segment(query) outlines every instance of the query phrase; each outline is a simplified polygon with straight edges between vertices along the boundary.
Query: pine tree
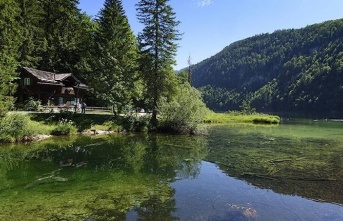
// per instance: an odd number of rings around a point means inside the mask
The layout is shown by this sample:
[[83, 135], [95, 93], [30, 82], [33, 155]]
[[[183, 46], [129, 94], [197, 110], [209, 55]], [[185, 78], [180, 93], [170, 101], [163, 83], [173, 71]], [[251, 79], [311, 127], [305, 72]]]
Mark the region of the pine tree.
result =
[[40, 69], [61, 72], [73, 72], [75, 66], [79, 60], [78, 47], [80, 32], [81, 14], [78, 8], [77, 8], [79, 0], [45, 0], [41, 2], [43, 10], [43, 22], [41, 24], [44, 31], [44, 38], [45, 50], [42, 56], [42, 61], [39, 66]]
[[135, 37], [132, 32], [123, 8], [121, 0], [106, 0], [103, 8], [100, 12], [97, 20], [99, 28], [95, 36], [96, 48], [94, 52], [95, 67], [94, 74], [90, 76], [89, 80], [97, 98], [104, 103], [113, 107], [114, 113], [120, 113], [124, 105], [131, 102], [132, 94], [134, 87], [135, 74], [137, 67], [137, 59], [138, 51]]
[[0, 3], [0, 116], [3, 116], [11, 105], [13, 104], [14, 99], [12, 96], [17, 86], [13, 83], [17, 76], [16, 71], [18, 64], [18, 45], [20, 45], [21, 37], [21, 31], [20, 26], [18, 22], [20, 11], [18, 4], [13, 0], [2, 0]]
[[140, 69], [147, 85], [146, 84], [147, 94], [149, 101], [149, 105], [153, 112], [151, 120], [151, 123], [153, 127], [157, 126], [157, 106], [162, 97], [167, 96], [173, 91], [173, 84], [175, 76], [171, 67], [175, 62], [174, 56], [175, 57], [177, 49], [177, 45], [175, 41], [179, 40], [180, 36], [177, 27], [179, 23], [176, 19], [175, 13], [173, 11], [172, 7], [168, 4], [169, 0], [140, 0], [136, 5], [138, 13], [137, 14], [139, 21], [145, 26], [141, 33], [138, 36], [141, 55]]
[[19, 51], [20, 55], [20, 62], [21, 66], [33, 67], [35, 68], [42, 59], [42, 54], [44, 51], [44, 31], [40, 24], [43, 22], [43, 10], [39, 0], [15, 0], [19, 5], [21, 10], [20, 17], [20, 25], [22, 29], [23, 33], [23, 40], [20, 47]]
[[91, 17], [85, 13], [82, 13], [80, 19], [80, 30], [78, 33], [78, 39], [77, 48], [74, 52], [74, 58], [75, 62], [74, 68], [75, 68], [72, 72], [78, 79], [84, 82], [89, 74], [94, 72], [94, 68], [92, 64], [94, 60], [92, 53], [95, 43], [94, 34], [97, 28], [97, 23], [91, 19]]

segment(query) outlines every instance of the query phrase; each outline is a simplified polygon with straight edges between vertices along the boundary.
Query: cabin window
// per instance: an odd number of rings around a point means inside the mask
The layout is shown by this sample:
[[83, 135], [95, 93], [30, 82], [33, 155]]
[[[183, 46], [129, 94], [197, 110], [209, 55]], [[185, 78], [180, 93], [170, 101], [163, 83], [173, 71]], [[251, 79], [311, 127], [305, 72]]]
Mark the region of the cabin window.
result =
[[31, 84], [31, 78], [24, 78], [23, 80], [24, 86], [30, 86]]

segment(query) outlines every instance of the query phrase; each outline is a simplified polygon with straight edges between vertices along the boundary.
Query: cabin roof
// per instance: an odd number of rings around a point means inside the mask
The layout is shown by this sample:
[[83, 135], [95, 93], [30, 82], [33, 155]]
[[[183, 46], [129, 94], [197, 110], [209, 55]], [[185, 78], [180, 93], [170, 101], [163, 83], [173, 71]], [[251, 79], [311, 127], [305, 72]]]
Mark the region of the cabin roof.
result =
[[44, 71], [39, 70], [31, 68], [26, 67], [22, 68], [27, 71], [29, 73], [36, 77], [38, 79], [42, 81], [50, 82], [54, 82], [58, 83], [57, 82], [54, 78], [55, 78], [55, 73]]
[[[72, 77], [74, 76], [70, 73], [61, 73], [59, 74], [55, 73], [55, 79], [58, 81], [62, 81], [66, 79], [67, 78], [72, 76]], [[75, 76], [74, 78], [76, 79]]]
[[44, 82], [47, 84], [56, 85], [63, 85], [63, 81], [70, 77], [74, 79], [78, 84], [80, 88], [87, 88], [87, 84], [86, 86], [85, 84], [80, 82], [72, 73], [56, 73], [45, 71], [35, 69], [26, 67], [23, 68], [23, 69], [38, 79], [39, 81]]

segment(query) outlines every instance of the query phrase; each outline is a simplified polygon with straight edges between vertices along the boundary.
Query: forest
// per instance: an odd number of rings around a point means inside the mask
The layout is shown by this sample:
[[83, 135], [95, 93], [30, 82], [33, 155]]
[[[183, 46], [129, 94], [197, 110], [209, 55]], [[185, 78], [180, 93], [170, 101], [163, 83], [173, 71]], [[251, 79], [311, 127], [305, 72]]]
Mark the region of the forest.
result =
[[[139, 22], [144, 26], [142, 31], [136, 35], [132, 31], [123, 7], [121, 0], [105, 0], [102, 8], [93, 19], [78, 8], [79, 0], [2, 0], [0, 5], [0, 119], [5, 115], [7, 111], [15, 109], [16, 99], [15, 95], [20, 70], [25, 67], [58, 73], [72, 73], [80, 80], [89, 86], [87, 101], [94, 105], [110, 107], [116, 117], [124, 111], [138, 107], [151, 111], [150, 128], [163, 127], [189, 128], [193, 127], [207, 109], [201, 99], [200, 93], [181, 77], [176, 76], [173, 67], [178, 46], [177, 42], [181, 37], [178, 28], [179, 22], [168, 0], [141, 0], [135, 5]], [[164, 112], [164, 117], [157, 126], [157, 114]]]
[[260, 34], [231, 44], [215, 55], [199, 63], [192, 66], [192, 85], [200, 89], [205, 102], [211, 109], [219, 111], [238, 110], [246, 107], [262, 112], [309, 112], [313, 113], [324, 112], [338, 112], [343, 110], [343, 80], [342, 76], [343, 66], [343, 18], [312, 25], [299, 29], [278, 30], [270, 34]]

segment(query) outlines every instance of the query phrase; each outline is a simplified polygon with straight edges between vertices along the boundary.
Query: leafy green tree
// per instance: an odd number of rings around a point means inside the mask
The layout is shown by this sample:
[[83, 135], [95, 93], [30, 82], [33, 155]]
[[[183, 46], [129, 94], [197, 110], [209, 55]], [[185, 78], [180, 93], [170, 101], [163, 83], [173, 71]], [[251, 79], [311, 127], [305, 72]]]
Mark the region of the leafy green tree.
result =
[[97, 20], [98, 25], [98, 29], [95, 35], [96, 46], [94, 52], [95, 67], [94, 74], [89, 76], [89, 81], [96, 97], [106, 105], [111, 105], [115, 115], [121, 112], [124, 106], [131, 103], [132, 94], [135, 88], [134, 82], [136, 77], [138, 49], [135, 37], [130, 27], [122, 5], [122, 0], [106, 0]]
[[19, 56], [18, 51], [22, 35], [20, 26], [18, 21], [20, 13], [20, 8], [16, 1], [12, 0], [2, 0], [0, 3], [0, 116], [3, 116], [11, 105], [13, 104], [14, 99], [12, 96], [15, 91], [16, 86], [13, 82], [17, 77], [16, 70], [18, 66], [18, 58]]
[[146, 84], [146, 93], [150, 108], [152, 109], [152, 114], [151, 123], [153, 127], [157, 126], [157, 110], [158, 104], [162, 97], [167, 96], [172, 92], [174, 87], [173, 84], [173, 75], [171, 67], [175, 62], [174, 56], [175, 56], [177, 48], [177, 44], [175, 43], [180, 37], [177, 27], [179, 23], [176, 19], [175, 13], [172, 7], [168, 4], [169, 0], [141, 0], [136, 4], [138, 20], [145, 26], [142, 31], [138, 36], [141, 56], [140, 69]]

